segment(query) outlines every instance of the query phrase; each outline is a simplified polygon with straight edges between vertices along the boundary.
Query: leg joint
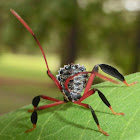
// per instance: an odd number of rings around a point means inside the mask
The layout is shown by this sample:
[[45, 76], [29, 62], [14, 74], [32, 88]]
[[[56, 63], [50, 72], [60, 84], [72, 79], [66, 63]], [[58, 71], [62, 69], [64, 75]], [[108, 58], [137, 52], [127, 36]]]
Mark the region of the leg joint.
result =
[[94, 72], [98, 72], [99, 68], [99, 65], [95, 65], [92, 71]]

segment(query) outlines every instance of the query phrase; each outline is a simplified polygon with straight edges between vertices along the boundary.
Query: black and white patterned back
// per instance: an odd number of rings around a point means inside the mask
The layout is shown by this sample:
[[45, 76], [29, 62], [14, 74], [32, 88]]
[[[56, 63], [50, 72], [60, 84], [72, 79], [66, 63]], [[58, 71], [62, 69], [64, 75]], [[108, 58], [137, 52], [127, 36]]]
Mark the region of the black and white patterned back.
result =
[[69, 65], [64, 65], [64, 68], [59, 68], [61, 69], [57, 72], [60, 74], [56, 75], [58, 80], [60, 83], [62, 87], [62, 92], [66, 95], [69, 100], [73, 102], [74, 101], [76, 101], [81, 98], [81, 94], [87, 83], [88, 79], [88, 75], [86, 74], [80, 74], [69, 81], [68, 85], [69, 93], [65, 88], [65, 83], [66, 79], [80, 72], [86, 72], [86, 68], [82, 65], [82, 66], [78, 64], [67, 64]]

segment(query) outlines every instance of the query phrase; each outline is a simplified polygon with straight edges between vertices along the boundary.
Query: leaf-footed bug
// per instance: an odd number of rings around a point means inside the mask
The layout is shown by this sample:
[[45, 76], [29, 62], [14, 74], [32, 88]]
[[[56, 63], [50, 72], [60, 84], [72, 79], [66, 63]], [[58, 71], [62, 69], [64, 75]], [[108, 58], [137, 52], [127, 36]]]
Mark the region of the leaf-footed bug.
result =
[[[32, 101], [34, 108], [33, 110], [29, 110], [27, 111], [32, 112], [31, 119], [32, 125], [33, 123], [33, 128], [25, 131], [28, 132], [33, 130], [36, 128], [37, 118], [37, 111], [58, 105], [63, 104], [70, 102], [80, 105], [91, 110], [92, 115], [98, 128], [100, 132], [108, 136], [108, 133], [107, 133], [101, 129], [98, 119], [93, 109], [90, 105], [81, 102], [85, 99], [93, 94], [97, 91], [99, 96], [103, 102], [107, 105], [114, 115], [124, 115], [124, 113], [116, 113], [112, 108], [109, 102], [106, 98], [102, 92], [97, 89], [90, 89], [90, 88], [95, 77], [96, 76], [116, 84], [120, 83], [107, 77], [99, 73], [98, 72], [99, 67], [100, 67], [102, 71], [116, 78], [122, 82], [127, 86], [131, 86], [138, 82], [134, 82], [130, 84], [126, 82], [124, 77], [118, 70], [113, 67], [106, 64], [99, 64], [95, 65], [92, 71], [86, 71], [86, 69], [82, 64], [82, 66], [78, 64], [69, 64], [64, 66], [64, 68], [60, 68], [58, 72], [57, 78], [52, 74], [49, 68], [46, 58], [45, 54], [40, 44], [35, 35], [31, 29], [27, 24], [15, 11], [11, 9], [12, 14], [18, 19], [33, 36], [37, 43], [43, 55], [46, 64], [48, 77], [49, 76], [51, 78], [62, 93], [64, 97], [64, 101], [59, 100], [45, 95], [40, 95], [35, 97]], [[41, 98], [48, 100], [54, 101], [54, 103], [49, 104], [37, 107], [40, 101], [40, 97]], [[84, 89], [84, 92], [83, 97], [81, 94]], [[87, 75], [90, 74], [90, 76]]]

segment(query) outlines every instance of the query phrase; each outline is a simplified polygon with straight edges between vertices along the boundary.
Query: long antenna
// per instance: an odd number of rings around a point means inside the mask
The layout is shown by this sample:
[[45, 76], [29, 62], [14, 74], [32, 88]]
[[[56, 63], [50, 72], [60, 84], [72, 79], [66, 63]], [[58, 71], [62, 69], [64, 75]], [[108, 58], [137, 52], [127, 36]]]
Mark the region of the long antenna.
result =
[[28, 31], [32, 34], [38, 45], [39, 46], [44, 58], [48, 71], [49, 69], [48, 65], [45, 54], [42, 47], [41, 46], [35, 35], [32, 30], [22, 18], [13, 10], [11, 8], [10, 10], [15, 17], [21, 22]]

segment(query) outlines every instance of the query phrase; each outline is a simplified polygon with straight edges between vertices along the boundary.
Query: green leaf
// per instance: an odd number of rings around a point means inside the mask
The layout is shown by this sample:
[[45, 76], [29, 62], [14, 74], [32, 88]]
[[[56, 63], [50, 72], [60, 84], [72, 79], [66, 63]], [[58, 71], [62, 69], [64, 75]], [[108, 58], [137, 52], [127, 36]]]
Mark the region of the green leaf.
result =
[[[73, 140], [71, 139], [78, 140], [104, 140], [108, 139], [113, 140], [111, 139], [120, 140], [138, 140], [140, 137], [140, 126], [139, 128], [140, 120], [140, 87], [139, 85], [140, 81], [140, 73], [136, 73], [125, 77], [128, 83], [138, 81], [138, 83], [127, 88], [124, 84], [120, 85], [116, 85], [109, 82], [104, 82], [100, 84], [93, 86], [99, 89], [107, 98], [110, 102], [113, 109], [117, 112], [121, 112], [125, 113], [125, 116], [121, 116], [113, 115], [111, 112], [104, 104], [100, 99], [97, 93], [96, 93], [85, 100], [84, 103], [90, 104], [93, 108], [99, 120], [101, 128], [111, 136], [106, 136], [100, 133], [92, 117], [90, 110], [84, 108], [78, 105], [71, 103], [64, 104], [43, 110], [38, 112], [38, 119], [37, 128], [31, 132], [25, 133], [25, 130], [32, 128], [32, 125], [30, 121], [30, 116], [31, 114], [27, 112], [27, 110], [33, 108], [32, 105], [27, 106], [17, 110], [4, 115], [0, 117], [0, 139], [3, 140], [15, 140]], [[42, 102], [39, 104], [51, 103], [50, 100], [46, 102]]]

